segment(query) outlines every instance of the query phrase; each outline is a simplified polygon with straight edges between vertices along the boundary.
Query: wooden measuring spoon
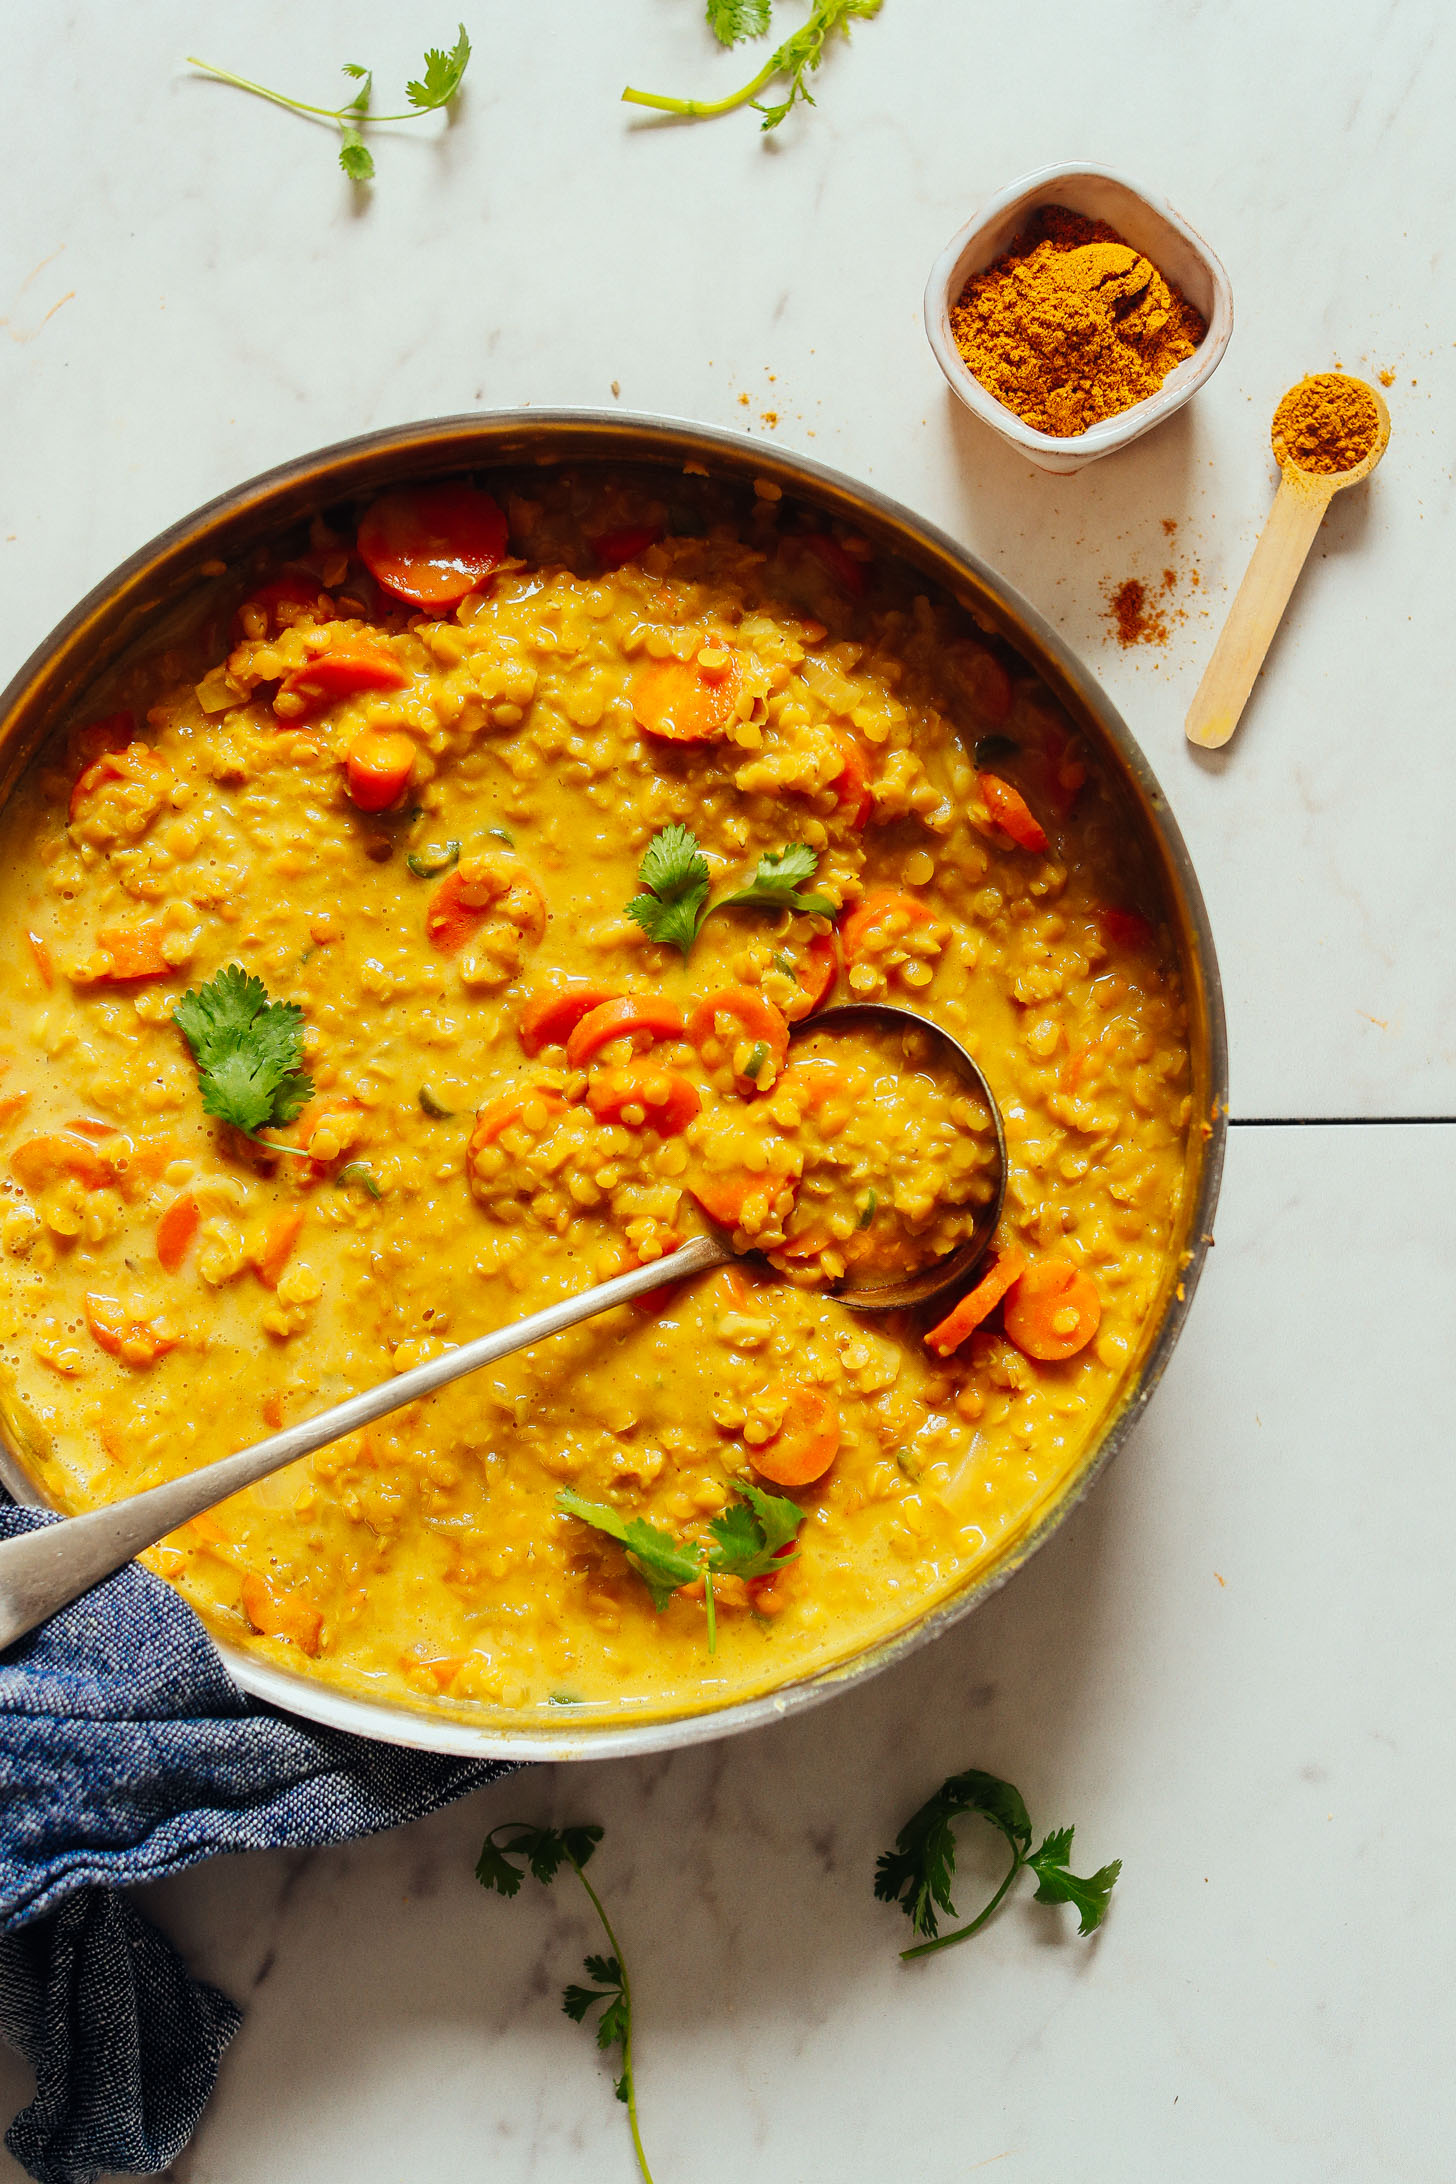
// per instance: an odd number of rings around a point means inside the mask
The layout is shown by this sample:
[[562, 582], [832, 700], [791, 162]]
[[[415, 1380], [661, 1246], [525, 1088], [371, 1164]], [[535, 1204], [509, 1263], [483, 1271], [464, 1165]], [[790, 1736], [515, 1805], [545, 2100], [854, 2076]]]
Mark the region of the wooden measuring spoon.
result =
[[1188, 741], [1205, 748], [1221, 748], [1233, 735], [1326, 510], [1334, 494], [1367, 478], [1384, 454], [1391, 428], [1386, 405], [1377, 390], [1347, 374], [1313, 375], [1360, 388], [1373, 400], [1379, 421], [1374, 443], [1362, 459], [1346, 470], [1325, 473], [1300, 468], [1276, 428], [1270, 433], [1282, 476], [1273, 506], [1191, 706], [1185, 723]]

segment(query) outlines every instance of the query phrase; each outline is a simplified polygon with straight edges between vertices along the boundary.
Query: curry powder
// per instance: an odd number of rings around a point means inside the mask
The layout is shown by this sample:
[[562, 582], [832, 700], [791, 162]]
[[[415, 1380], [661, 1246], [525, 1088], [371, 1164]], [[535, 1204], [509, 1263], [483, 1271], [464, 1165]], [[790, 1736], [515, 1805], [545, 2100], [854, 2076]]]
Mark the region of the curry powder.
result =
[[1277, 407], [1271, 431], [1276, 459], [1306, 472], [1327, 475], [1348, 471], [1366, 458], [1375, 445], [1381, 430], [1380, 410], [1371, 391], [1360, 381], [1335, 372], [1309, 376], [1287, 392]]
[[1148, 259], [1130, 247], [1111, 226], [1057, 205], [1044, 205], [1007, 252], [970, 280], [950, 313], [951, 330], [966, 364], [988, 392], [1035, 429], [1057, 437], [1072, 437], [1155, 393], [1170, 371], [1193, 352], [1208, 331], [1205, 319]]

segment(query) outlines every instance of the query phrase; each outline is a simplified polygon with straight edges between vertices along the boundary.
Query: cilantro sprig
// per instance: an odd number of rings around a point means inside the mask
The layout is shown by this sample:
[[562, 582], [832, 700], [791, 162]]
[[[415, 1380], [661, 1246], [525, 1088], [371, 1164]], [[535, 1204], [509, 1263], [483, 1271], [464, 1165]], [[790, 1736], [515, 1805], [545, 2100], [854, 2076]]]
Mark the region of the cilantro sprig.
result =
[[[623, 101], [694, 120], [712, 118], [751, 103], [761, 115], [764, 132], [777, 128], [798, 103], [815, 104], [805, 78], [820, 68], [828, 39], [837, 29], [848, 37], [851, 21], [877, 15], [883, 0], [815, 0], [807, 20], [775, 49], [763, 67], [744, 85], [724, 99], [709, 101], [668, 97], [628, 87], [622, 93]], [[723, 44], [732, 44], [768, 28], [769, 8], [745, 0], [708, 0], [708, 23]], [[763, 104], [756, 95], [781, 76], [788, 79], [787, 95], [776, 103]]]
[[173, 1019], [196, 1060], [204, 1111], [275, 1151], [298, 1151], [258, 1137], [264, 1126], [279, 1126], [294, 1121], [314, 1092], [313, 1079], [303, 1067], [303, 1018], [298, 1004], [270, 999], [263, 982], [236, 963], [226, 965], [206, 984], [186, 991], [174, 1006]]
[[819, 854], [806, 844], [793, 843], [780, 850], [763, 853], [747, 885], [709, 905], [711, 874], [696, 836], [683, 824], [672, 822], [651, 839], [637, 875], [644, 891], [626, 905], [627, 914], [657, 943], [679, 947], [685, 960], [707, 917], [726, 907], [743, 907], [817, 915], [833, 919], [837, 907], [824, 895], [802, 891], [818, 870]]
[[356, 183], [367, 183], [375, 177], [374, 160], [361, 132], [365, 123], [411, 120], [450, 104], [458, 91], [471, 55], [471, 43], [463, 24], [459, 25], [456, 45], [448, 51], [434, 48], [425, 51], [421, 77], [406, 84], [407, 111], [377, 115], [370, 111], [373, 86], [372, 71], [357, 63], [343, 63], [343, 73], [359, 86], [350, 99], [333, 109], [297, 100], [190, 55], [187, 63], [208, 75], [306, 117], [335, 124], [340, 132], [339, 163], [345, 174]]
[[611, 1954], [586, 1956], [583, 1967], [593, 1986], [569, 1983], [563, 1991], [563, 2011], [580, 2024], [598, 2004], [603, 2005], [595, 2031], [599, 2050], [620, 2049], [622, 2069], [614, 2084], [617, 2098], [626, 2105], [635, 2153], [644, 2184], [654, 2184], [640, 2137], [633, 2070], [631, 1985], [622, 1951], [601, 1899], [583, 1871], [605, 1834], [600, 1825], [586, 1824], [557, 1829], [510, 1821], [491, 1830], [484, 1840], [475, 1873], [481, 1885], [511, 1899], [518, 1894], [527, 1870], [543, 1885], [550, 1886], [565, 1865], [576, 1874], [605, 1932]]
[[[877, 1864], [873, 1891], [881, 1901], [900, 1904], [922, 1942], [900, 1953], [907, 1960], [927, 1955], [974, 1935], [988, 1923], [1024, 1868], [1037, 1875], [1036, 1902], [1069, 1902], [1079, 1911], [1079, 1932], [1086, 1936], [1100, 1926], [1122, 1865], [1117, 1859], [1085, 1879], [1072, 1873], [1069, 1864], [1074, 1828], [1054, 1829], [1034, 1852], [1032, 1824], [1022, 1795], [1010, 1783], [975, 1768], [951, 1777], [914, 1813], [897, 1835], [893, 1850], [882, 1855]], [[940, 1934], [937, 1907], [951, 1917], [956, 1916], [950, 1893], [956, 1858], [953, 1823], [965, 1814], [978, 1814], [1002, 1835], [1012, 1852], [1008, 1871], [989, 1901], [969, 1923], [950, 1933]]]
[[715, 1577], [732, 1576], [747, 1580], [771, 1575], [797, 1556], [796, 1536], [805, 1514], [790, 1498], [772, 1495], [746, 1481], [734, 1487], [738, 1498], [708, 1524], [709, 1540], [685, 1543], [666, 1530], [641, 1517], [625, 1519], [607, 1505], [590, 1502], [566, 1487], [557, 1492], [557, 1508], [611, 1537], [624, 1547], [630, 1565], [647, 1585], [656, 1610], [663, 1613], [677, 1589], [703, 1580], [710, 1655], [716, 1651]]

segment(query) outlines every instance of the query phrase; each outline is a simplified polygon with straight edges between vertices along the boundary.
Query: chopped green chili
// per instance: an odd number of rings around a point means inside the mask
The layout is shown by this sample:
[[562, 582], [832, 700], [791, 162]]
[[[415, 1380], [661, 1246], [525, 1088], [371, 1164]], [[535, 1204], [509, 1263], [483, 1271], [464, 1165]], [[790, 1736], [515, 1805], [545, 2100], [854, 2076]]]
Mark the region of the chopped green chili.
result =
[[427, 1086], [421, 1086], [418, 1093], [418, 1103], [425, 1114], [433, 1119], [450, 1119], [455, 1112], [441, 1104]]
[[510, 831], [500, 826], [493, 826], [484, 830], [487, 837], [501, 841], [508, 847], [513, 849], [515, 845], [514, 837]]
[[866, 1203], [861, 1213], [858, 1226], [862, 1230], [868, 1227], [872, 1221], [876, 1213], [878, 1205], [878, 1193], [872, 1188], [868, 1191]]
[[412, 852], [405, 859], [407, 867], [413, 875], [422, 879], [437, 876], [457, 863], [461, 853], [461, 842], [451, 838], [440, 848], [432, 848], [422, 852]]
[[768, 1058], [768, 1048], [766, 1043], [761, 1040], [755, 1043], [744, 1066], [743, 1074], [753, 1080], [757, 1080]]
[[336, 1179], [337, 1187], [345, 1187], [353, 1183], [359, 1183], [373, 1200], [380, 1200], [385, 1193], [368, 1166], [361, 1162], [354, 1161], [347, 1164], [341, 1169]]
[[992, 734], [981, 738], [975, 744], [974, 755], [977, 766], [982, 767], [1019, 755], [1021, 746], [1011, 738], [998, 734]]

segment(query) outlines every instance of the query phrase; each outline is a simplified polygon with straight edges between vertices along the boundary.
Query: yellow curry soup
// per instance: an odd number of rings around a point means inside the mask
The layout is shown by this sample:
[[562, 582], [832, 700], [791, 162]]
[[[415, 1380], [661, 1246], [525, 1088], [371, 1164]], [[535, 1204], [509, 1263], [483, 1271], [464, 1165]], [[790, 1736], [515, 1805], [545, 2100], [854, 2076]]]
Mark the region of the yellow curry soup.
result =
[[[229, 617], [119, 669], [29, 768], [3, 813], [0, 1340], [10, 1438], [50, 1500], [74, 1511], [168, 1478], [625, 1266], [670, 1253], [707, 1213], [768, 1253], [580, 1328], [333, 1446], [188, 1526], [149, 1557], [227, 1641], [342, 1689], [519, 1722], [548, 1703], [648, 1716], [722, 1704], [848, 1658], [985, 1570], [1072, 1478], [1124, 1385], [1177, 1246], [1190, 1087], [1184, 1004], [1153, 896], [1099, 767], [1043, 686], [957, 614], [776, 496], [590, 469], [384, 497], [350, 534], [317, 523], [291, 554], [241, 573]], [[1002, 1105], [1010, 1157], [1005, 1213], [967, 1302], [942, 1315], [859, 1320], [833, 1294], [844, 1268], [955, 1244], [985, 1184], [985, 1117], [947, 1113], [906, 1055], [786, 1036], [832, 998], [895, 1000], [931, 1016], [974, 1054]], [[308, 1104], [256, 1140], [207, 1115], [175, 1005], [235, 962], [300, 1012]], [[752, 1486], [794, 1503], [795, 1552], [750, 1582], [723, 1578], [711, 1653], [703, 1585], [679, 1587], [661, 1612], [620, 1542], [560, 1508], [561, 1489], [694, 1548]], [[686, 827], [709, 873], [702, 922], [684, 951], [628, 915], [649, 844]], [[799, 844], [823, 911], [715, 904]]]

